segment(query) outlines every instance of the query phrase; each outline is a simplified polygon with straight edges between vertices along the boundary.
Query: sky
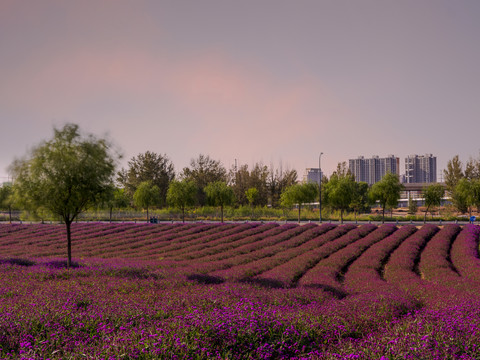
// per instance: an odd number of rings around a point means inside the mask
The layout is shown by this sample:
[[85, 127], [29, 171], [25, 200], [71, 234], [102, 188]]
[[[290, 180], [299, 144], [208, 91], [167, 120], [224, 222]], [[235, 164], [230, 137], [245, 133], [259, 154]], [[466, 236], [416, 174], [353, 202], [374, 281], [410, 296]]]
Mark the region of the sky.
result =
[[252, 165], [258, 162], [270, 166], [296, 169], [301, 177], [306, 168], [317, 167], [320, 152], [322, 169], [328, 176], [340, 162], [363, 155], [385, 157], [392, 154], [400, 158], [401, 173], [404, 173], [404, 157], [413, 154], [432, 154], [437, 157], [438, 174], [457, 153], [464, 164], [470, 157], [479, 158], [480, 147], [480, 0], [408, 0], [396, 1], [374, 0], [241, 0], [158, 1], [96, 0], [68, 1], [0, 0], [0, 183], [8, 178], [7, 169], [14, 159], [25, 156], [32, 147], [53, 136], [53, 128], [76, 122], [84, 132], [110, 139], [123, 156], [119, 166], [126, 167], [129, 159], [147, 151], [164, 154], [173, 162], [177, 174], [201, 153], [219, 161], [229, 170], [234, 163]]

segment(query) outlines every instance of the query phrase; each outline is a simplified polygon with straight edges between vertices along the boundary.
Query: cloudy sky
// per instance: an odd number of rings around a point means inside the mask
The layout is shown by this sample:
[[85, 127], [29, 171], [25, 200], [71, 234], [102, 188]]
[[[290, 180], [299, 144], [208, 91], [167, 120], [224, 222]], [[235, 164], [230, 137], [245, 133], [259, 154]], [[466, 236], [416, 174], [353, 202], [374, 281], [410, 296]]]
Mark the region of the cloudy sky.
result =
[[436, 155], [439, 171], [457, 153], [463, 161], [480, 154], [480, 0], [385, 1], [381, 0], [274, 0], [122, 1], [92, 0], [72, 1], [0, 0], [0, 181], [5, 180], [8, 165], [42, 140], [52, 136], [52, 129], [68, 122], [78, 123], [84, 131], [111, 138], [124, 155], [123, 166], [132, 157], [148, 150], [169, 156], [178, 172], [201, 152], [221, 161], [229, 169], [236, 161], [249, 165], [258, 162], [297, 169], [301, 175], [305, 168], [317, 166], [319, 153], [323, 152], [322, 167], [328, 176], [339, 162], [362, 155], [398, 155], [403, 172], [405, 155], [431, 153]]

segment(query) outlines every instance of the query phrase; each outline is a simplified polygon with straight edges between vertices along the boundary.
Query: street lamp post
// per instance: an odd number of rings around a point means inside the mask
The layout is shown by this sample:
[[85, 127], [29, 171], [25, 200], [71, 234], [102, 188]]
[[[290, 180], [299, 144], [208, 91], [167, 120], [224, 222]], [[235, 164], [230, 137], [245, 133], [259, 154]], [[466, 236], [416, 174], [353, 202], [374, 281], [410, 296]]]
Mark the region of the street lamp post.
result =
[[322, 210], [321, 201], [322, 203], [321, 186], [322, 177], [321, 170], [321, 157], [323, 153], [322, 151], [319, 156], [319, 222], [322, 223]]

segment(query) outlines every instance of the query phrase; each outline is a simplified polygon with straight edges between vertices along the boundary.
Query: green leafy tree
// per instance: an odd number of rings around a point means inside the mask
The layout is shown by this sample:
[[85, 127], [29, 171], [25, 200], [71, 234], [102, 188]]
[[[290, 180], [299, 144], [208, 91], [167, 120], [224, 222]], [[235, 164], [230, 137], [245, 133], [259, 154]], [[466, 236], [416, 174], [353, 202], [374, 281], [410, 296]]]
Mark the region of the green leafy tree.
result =
[[315, 201], [316, 197], [318, 197], [318, 186], [314, 183], [307, 183], [303, 184], [297, 184], [287, 187], [281, 195], [281, 204], [282, 206], [290, 208], [297, 204], [298, 207], [298, 221], [300, 224], [301, 209], [304, 204], [311, 203]]
[[334, 172], [324, 187], [325, 203], [331, 208], [340, 210], [340, 220], [343, 224], [343, 216], [345, 211], [347, 211], [355, 200], [356, 184], [352, 176], [346, 172], [338, 172]]
[[246, 191], [250, 188], [256, 188], [258, 193], [255, 202], [256, 205], [265, 206], [268, 204], [268, 177], [269, 175], [267, 166], [257, 163], [250, 172], [248, 165], [241, 165], [238, 169], [232, 168], [229, 173], [229, 181], [235, 194], [237, 205], [245, 205], [249, 204], [248, 198], [246, 196]]
[[454, 195], [456, 198], [457, 202], [463, 205], [465, 210], [464, 212], [468, 211], [470, 216], [472, 215], [472, 210], [473, 206], [480, 207], [480, 180], [475, 180], [477, 179], [470, 180], [466, 178], [462, 178], [459, 182], [455, 188]]
[[354, 182], [353, 188], [352, 201], [350, 207], [354, 210], [355, 220], [356, 222], [357, 218], [357, 212], [364, 211], [368, 209], [368, 195], [369, 187], [366, 182]]
[[221, 210], [221, 221], [223, 224], [223, 219], [224, 207], [233, 204], [235, 197], [232, 188], [228, 186], [225, 182], [221, 181], [217, 181], [207, 185], [205, 188], [205, 192], [207, 196], [207, 200], [210, 205], [215, 206], [219, 206]]
[[282, 166], [278, 169], [274, 169], [274, 167], [270, 166], [268, 173], [267, 185], [268, 191], [269, 202], [272, 207], [278, 207], [281, 203], [281, 194], [289, 187], [297, 183], [297, 174], [296, 170], [283, 170]]
[[170, 182], [174, 179], [175, 175], [174, 167], [172, 163], [166, 155], [162, 155], [149, 151], [132, 158], [128, 163], [128, 169], [122, 169], [117, 175], [117, 181], [125, 190], [126, 194], [133, 200], [133, 196], [139, 186], [143, 182], [148, 181], [157, 186], [159, 190], [159, 195], [156, 205], [163, 207], [162, 206], [166, 205], [166, 195]]
[[447, 165], [447, 169], [444, 170], [444, 177], [447, 190], [452, 194], [454, 190], [459, 181], [465, 176], [462, 169], [462, 164], [460, 160], [458, 155], [455, 155], [452, 159], [448, 161]]
[[109, 221], [112, 222], [113, 209], [116, 208], [124, 208], [128, 207], [130, 203], [125, 191], [123, 188], [112, 187], [111, 190], [111, 196], [108, 197], [107, 201], [103, 204], [102, 208], [108, 208], [109, 212]]
[[370, 192], [370, 199], [372, 203], [379, 201], [382, 208], [382, 223], [384, 222], [385, 210], [387, 206], [393, 208], [398, 205], [398, 201], [400, 198], [400, 193], [403, 189], [403, 185], [401, 184], [397, 175], [391, 173], [387, 173], [380, 181], [372, 185]]
[[212, 159], [207, 155], [200, 154], [197, 159], [192, 159], [189, 167], [184, 168], [181, 178], [194, 182], [197, 188], [197, 201], [201, 207], [207, 204], [207, 198], [205, 188], [208, 184], [220, 181], [225, 183], [227, 179], [227, 172], [221, 162]]
[[4, 184], [4, 185], [0, 187], [0, 209], [4, 209], [8, 211], [9, 215], [9, 223], [13, 222], [12, 221], [12, 217], [13, 197], [13, 192], [12, 185], [10, 184]]
[[171, 183], [167, 193], [167, 203], [172, 206], [182, 209], [182, 221], [185, 222], [185, 209], [190, 206], [194, 206], [196, 202], [197, 189], [194, 182], [186, 180], [180, 181], [173, 180]]
[[408, 214], [413, 215], [414, 215], [417, 213], [418, 209], [417, 201], [412, 198], [410, 194], [409, 196], [408, 203]]
[[10, 167], [14, 180], [13, 187], [15, 199], [27, 209], [42, 209], [61, 218], [66, 225], [67, 239], [67, 266], [71, 267], [71, 224], [80, 213], [97, 204], [104, 198], [109, 196], [118, 155], [112, 154], [111, 145], [107, 140], [97, 138], [93, 135], [81, 135], [78, 125], [74, 124], [68, 124], [60, 129], [54, 128], [54, 138], [44, 142], [32, 149], [30, 153], [22, 159], [15, 160]]
[[432, 184], [425, 188], [423, 192], [423, 195], [426, 207], [424, 219], [424, 223], [426, 223], [426, 218], [428, 211], [432, 209], [431, 208], [436, 206], [440, 206], [442, 197], [444, 196], [445, 191], [444, 187], [440, 184]]
[[252, 209], [252, 217], [253, 215], [253, 211], [255, 203], [258, 197], [259, 192], [258, 191], [255, 187], [251, 187], [253, 188], [250, 188], [245, 191], [245, 195]]
[[149, 208], [158, 204], [158, 200], [161, 195], [158, 186], [154, 185], [151, 181], [145, 181], [140, 183], [135, 192], [133, 196], [134, 201], [134, 205], [143, 209], [146, 209], [147, 215], [147, 223], [149, 220]]

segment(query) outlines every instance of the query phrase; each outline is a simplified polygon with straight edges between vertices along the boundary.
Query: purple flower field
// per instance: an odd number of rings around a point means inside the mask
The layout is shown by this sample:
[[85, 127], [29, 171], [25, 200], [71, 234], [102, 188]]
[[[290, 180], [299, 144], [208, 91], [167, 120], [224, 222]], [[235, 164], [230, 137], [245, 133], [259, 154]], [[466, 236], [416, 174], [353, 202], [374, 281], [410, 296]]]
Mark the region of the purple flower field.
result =
[[302, 226], [289, 224], [103, 224], [72, 224], [74, 267], [65, 269], [66, 244], [64, 227], [57, 225], [0, 225], [0, 359], [380, 359], [480, 359], [480, 261], [478, 252], [480, 227], [475, 225], [415, 226], [307, 224]]

